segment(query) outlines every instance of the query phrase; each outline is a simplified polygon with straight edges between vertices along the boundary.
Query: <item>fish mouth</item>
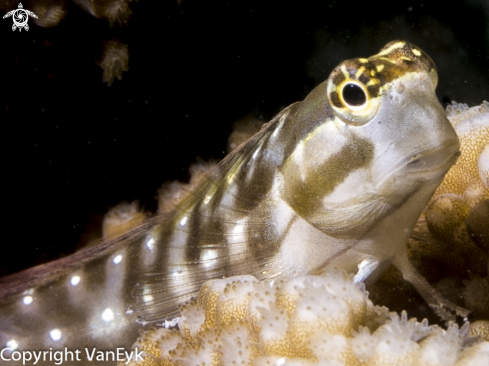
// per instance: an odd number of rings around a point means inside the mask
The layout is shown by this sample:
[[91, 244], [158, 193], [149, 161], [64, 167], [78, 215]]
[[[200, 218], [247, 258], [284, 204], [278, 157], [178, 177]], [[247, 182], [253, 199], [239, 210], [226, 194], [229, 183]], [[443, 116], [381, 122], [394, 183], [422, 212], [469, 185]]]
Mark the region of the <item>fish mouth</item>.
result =
[[411, 156], [404, 161], [402, 170], [404, 174], [413, 175], [420, 178], [433, 178], [440, 175], [444, 175], [456, 161], [461, 154], [458, 143], [447, 143], [440, 148], [427, 150], [424, 151]]

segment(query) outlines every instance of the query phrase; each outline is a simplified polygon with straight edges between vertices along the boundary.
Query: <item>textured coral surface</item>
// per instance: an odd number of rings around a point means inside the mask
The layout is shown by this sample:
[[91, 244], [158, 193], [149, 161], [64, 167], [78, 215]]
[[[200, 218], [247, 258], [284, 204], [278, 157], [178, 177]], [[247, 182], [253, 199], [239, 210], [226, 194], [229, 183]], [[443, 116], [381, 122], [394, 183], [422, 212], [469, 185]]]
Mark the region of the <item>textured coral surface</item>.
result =
[[[169, 365], [290, 365], [370, 365], [403, 366], [416, 365], [437, 366], [486, 365], [489, 361], [489, 342], [479, 342], [466, 338], [470, 327], [467, 322], [460, 330], [456, 324], [450, 323], [446, 330], [436, 326], [430, 326], [427, 321], [417, 322], [415, 318], [408, 320], [406, 311], [399, 315], [372, 304], [362, 284], [353, 282], [353, 276], [339, 271], [333, 271], [321, 276], [304, 276], [276, 282], [261, 282], [250, 276], [239, 276], [207, 282], [202, 288], [197, 298], [181, 307], [182, 316], [178, 320], [178, 329], [155, 328], [140, 331], [140, 336], [134, 346], [143, 351], [144, 362], [131, 360], [130, 366]], [[478, 334], [476, 327], [471, 330], [473, 335]]]

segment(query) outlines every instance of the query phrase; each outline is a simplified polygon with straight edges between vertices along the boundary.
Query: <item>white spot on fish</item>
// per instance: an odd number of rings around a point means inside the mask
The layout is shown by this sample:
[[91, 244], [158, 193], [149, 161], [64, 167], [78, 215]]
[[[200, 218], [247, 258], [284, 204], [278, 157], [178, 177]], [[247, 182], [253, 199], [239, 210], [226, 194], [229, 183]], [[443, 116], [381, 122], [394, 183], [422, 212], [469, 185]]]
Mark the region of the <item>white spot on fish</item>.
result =
[[230, 173], [228, 176], [227, 180], [228, 184], [231, 184], [233, 181], [235, 173]]
[[236, 225], [233, 229], [233, 233], [236, 234], [242, 234], [243, 232], [243, 226], [238, 224], [239, 225]]
[[23, 299], [23, 303], [26, 305], [28, 305], [32, 303], [33, 301], [33, 297], [31, 296], [25, 296]]
[[81, 278], [78, 276], [74, 276], [72, 277], [70, 282], [72, 286], [77, 286], [80, 282]]
[[113, 259], [113, 263], [115, 264], [119, 264], [122, 260], [122, 255], [118, 255]]
[[52, 329], [49, 334], [51, 338], [53, 341], [57, 341], [61, 339], [62, 333], [59, 329]]
[[114, 315], [113, 311], [109, 308], [106, 308], [102, 314], [102, 319], [107, 322], [109, 322], [113, 320], [114, 319]]
[[253, 153], [252, 158], [254, 160], [256, 160], [256, 156], [257, 157], [259, 152], [261, 148], [261, 147], [262, 146], [258, 147], [258, 149]]
[[149, 302], [153, 300], [153, 296], [151, 295], [147, 295], [143, 296], [143, 298], [145, 302]]
[[149, 249], [153, 249], [155, 242], [155, 241], [152, 237], [146, 244], [146, 245]]
[[207, 261], [214, 259], [218, 257], [218, 253], [216, 250], [212, 249], [206, 249], [208, 250], [204, 250], [201, 255], [201, 260], [203, 261], [205, 266], [208, 267], [212, 264], [210, 263], [205, 263]]
[[417, 56], [421, 56], [421, 52], [418, 50], [413, 48], [412, 50], [413, 54]]
[[207, 195], [204, 199], [204, 205], [207, 205], [212, 197], [211, 195]]
[[180, 222], [180, 226], [185, 226], [187, 222], [187, 218], [188, 220], [187, 216], [186, 216], [182, 218]]

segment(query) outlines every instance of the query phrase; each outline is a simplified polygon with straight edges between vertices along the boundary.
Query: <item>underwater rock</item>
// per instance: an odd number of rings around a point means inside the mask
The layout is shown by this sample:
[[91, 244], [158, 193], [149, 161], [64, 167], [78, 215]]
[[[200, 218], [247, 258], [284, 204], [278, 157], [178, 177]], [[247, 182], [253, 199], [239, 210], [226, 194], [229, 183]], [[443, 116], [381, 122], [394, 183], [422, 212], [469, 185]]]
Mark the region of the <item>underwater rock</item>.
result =
[[[140, 336], [133, 347], [143, 350], [144, 361], [130, 361], [129, 366], [166, 365], [306, 365], [372, 365], [407, 366], [411, 365], [442, 366], [482, 365], [489, 362], [489, 342], [473, 342], [468, 346], [464, 343], [469, 331], [469, 322], [460, 328], [451, 322], [446, 330], [435, 325], [429, 325], [426, 319], [420, 322], [413, 318], [408, 320], [407, 313], [389, 313], [387, 308], [374, 306], [369, 299], [363, 284], [354, 282], [354, 276], [335, 270], [320, 276], [301, 276], [275, 282], [259, 281], [251, 276], [239, 276], [209, 281], [204, 284], [197, 298], [181, 307], [181, 316], [178, 320], [179, 329], [154, 328], [140, 331]], [[486, 329], [484, 325], [471, 328], [472, 335], [483, 334], [478, 329]]]

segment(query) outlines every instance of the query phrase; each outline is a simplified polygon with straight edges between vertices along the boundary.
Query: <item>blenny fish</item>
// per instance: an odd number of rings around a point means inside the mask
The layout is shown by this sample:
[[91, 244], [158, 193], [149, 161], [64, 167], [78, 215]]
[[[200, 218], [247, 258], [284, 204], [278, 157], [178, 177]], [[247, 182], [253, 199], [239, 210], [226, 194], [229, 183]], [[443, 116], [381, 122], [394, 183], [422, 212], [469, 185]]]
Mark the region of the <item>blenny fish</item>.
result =
[[101, 350], [113, 350], [118, 347], [130, 348], [139, 328], [149, 323], [170, 319], [178, 313], [177, 304], [190, 300], [206, 280], [250, 273], [260, 280], [307, 274], [319, 274], [327, 268], [337, 267], [355, 274], [356, 281], [362, 281], [393, 263], [417, 289], [426, 301], [442, 315], [453, 312], [466, 317], [467, 311], [442, 298], [413, 267], [407, 258], [406, 243], [422, 211], [447, 172], [459, 155], [458, 138], [435, 94], [438, 76], [435, 63], [419, 48], [405, 41], [392, 41], [375, 56], [344, 61], [302, 101], [285, 108], [256, 134], [229, 154], [197, 187], [186, 195], [171, 212], [149, 218], [140, 226], [115, 239], [87, 248], [68, 257], [3, 278], [0, 283], [0, 346], [20, 350], [78, 349], [95, 347]]

